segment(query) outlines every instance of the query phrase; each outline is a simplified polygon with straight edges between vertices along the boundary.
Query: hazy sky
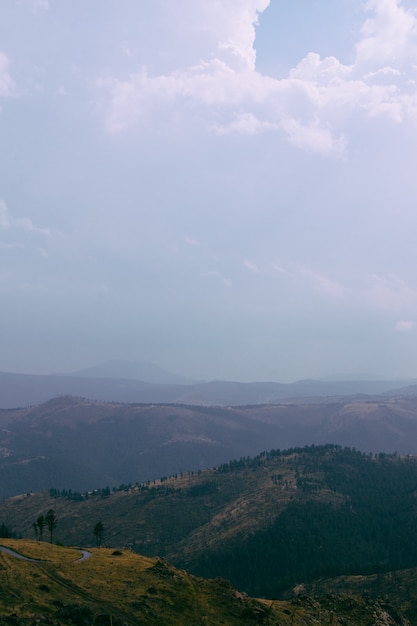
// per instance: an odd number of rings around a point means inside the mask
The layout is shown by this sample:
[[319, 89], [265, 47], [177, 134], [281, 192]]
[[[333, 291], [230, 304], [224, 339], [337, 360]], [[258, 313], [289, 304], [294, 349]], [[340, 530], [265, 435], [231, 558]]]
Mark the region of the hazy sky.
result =
[[299, 378], [364, 372], [388, 376], [417, 376], [417, 13], [415, 1], [380, 0], [2, 0], [0, 14], [0, 370], [33, 373], [69, 371], [110, 359], [149, 360], [180, 374], [207, 379], [292, 381]]

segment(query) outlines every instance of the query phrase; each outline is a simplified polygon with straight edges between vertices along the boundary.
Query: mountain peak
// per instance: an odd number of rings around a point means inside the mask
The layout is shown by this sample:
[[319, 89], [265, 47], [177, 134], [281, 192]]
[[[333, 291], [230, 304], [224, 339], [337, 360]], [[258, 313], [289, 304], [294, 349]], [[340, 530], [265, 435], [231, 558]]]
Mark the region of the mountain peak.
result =
[[168, 371], [151, 362], [143, 361], [134, 361], [113, 359], [103, 363], [83, 369], [72, 372], [69, 375], [73, 377], [90, 378], [105, 378], [137, 380], [144, 382], [156, 384], [191, 384], [197, 381]]

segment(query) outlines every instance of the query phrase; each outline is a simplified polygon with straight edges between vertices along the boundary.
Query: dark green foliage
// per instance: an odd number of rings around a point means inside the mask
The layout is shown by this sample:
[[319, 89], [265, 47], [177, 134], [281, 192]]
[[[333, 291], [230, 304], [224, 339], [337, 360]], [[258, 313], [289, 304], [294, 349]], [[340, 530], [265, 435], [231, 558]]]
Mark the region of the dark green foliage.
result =
[[[56, 488], [49, 488], [49, 495], [54, 498], [64, 498], [68, 500], [79, 501], [85, 500], [91, 497], [98, 496], [103, 498], [107, 497], [111, 494], [111, 490], [109, 486], [102, 488], [96, 489], [92, 491], [81, 493], [70, 489], [66, 490], [66, 489], [61, 490]], [[124, 484], [122, 488], [125, 488]], [[114, 488], [113, 491], [117, 491]]]
[[217, 492], [217, 485], [215, 481], [205, 481], [192, 486], [187, 489], [186, 495], [192, 497], [198, 497], [208, 495]]
[[97, 523], [96, 523], [93, 530], [93, 533], [95, 537], [97, 547], [101, 547], [101, 545], [104, 533], [104, 526], [102, 522], [101, 521]]
[[16, 536], [15, 532], [10, 529], [3, 523], [0, 526], [0, 538], [15, 538]]
[[43, 539], [43, 531], [46, 524], [44, 515], [40, 515], [37, 519], [35, 523], [36, 523], [38, 530], [38, 537], [41, 542]]
[[[417, 487], [417, 466], [414, 459], [398, 459], [384, 455], [374, 458], [352, 450], [337, 448], [309, 448], [301, 451], [307, 456], [303, 474], [297, 478], [298, 489], [310, 494], [324, 487], [344, 496], [339, 502], [303, 501], [291, 502], [269, 527], [248, 537], [236, 538], [215, 553], [206, 555], [193, 565], [192, 572], [211, 577], [219, 575], [230, 579], [235, 586], [253, 595], [276, 597], [278, 592], [296, 583], [309, 581], [319, 577], [343, 574], [376, 573], [417, 565], [417, 521], [415, 496]], [[325, 476], [321, 480], [307, 476], [314, 470]], [[227, 467], [257, 462], [244, 459]]]
[[83, 494], [79, 492], [65, 489], [61, 490], [52, 487], [49, 491], [49, 495], [54, 498], [60, 498], [60, 497], [75, 501], [81, 501], [87, 498], [89, 494], [85, 493]]
[[57, 526], [57, 521], [58, 521], [55, 513], [53, 509], [50, 509], [46, 515], [45, 518], [45, 522], [50, 534], [50, 541], [52, 544], [53, 540], [53, 533]]
[[94, 616], [90, 608], [87, 606], [72, 604], [73, 605], [68, 605], [58, 611], [56, 615], [59, 619], [63, 619], [68, 620], [67, 623], [73, 624], [77, 626], [91, 626], [94, 620]]

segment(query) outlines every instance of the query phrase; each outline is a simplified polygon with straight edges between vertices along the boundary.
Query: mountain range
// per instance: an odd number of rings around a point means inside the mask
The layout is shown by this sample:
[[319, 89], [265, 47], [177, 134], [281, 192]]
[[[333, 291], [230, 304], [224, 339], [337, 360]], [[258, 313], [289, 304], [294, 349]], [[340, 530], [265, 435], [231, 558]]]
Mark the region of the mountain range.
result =
[[254, 404], [243, 406], [199, 406], [183, 404], [126, 404], [94, 401], [72, 397], [60, 397], [32, 407], [0, 410], [0, 497], [57, 487], [82, 491], [105, 485], [113, 486], [136, 481], [141, 482], [192, 470], [201, 470], [230, 460], [260, 453], [265, 450], [332, 443], [352, 447], [365, 452], [413, 454], [417, 453], [417, 397], [378, 397], [297, 401], [275, 404]]
[[58, 396], [69, 395], [104, 401], [127, 403], [175, 403], [199, 405], [240, 405], [274, 403], [301, 397], [310, 398], [361, 395], [415, 395], [417, 388], [415, 380], [370, 380], [346, 381], [303, 380], [292, 383], [266, 382], [245, 383], [230, 381], [194, 381], [168, 372], [152, 364], [141, 362], [111, 361], [100, 365], [67, 374], [53, 375], [40, 375], [0, 372], [0, 408], [10, 408], [23, 407], [41, 403]]
[[174, 384], [178, 385], [185, 384], [192, 384], [198, 381], [168, 371], [151, 362], [145, 361], [130, 361], [114, 359], [109, 361], [93, 366], [72, 372], [66, 375], [78, 378], [98, 378], [135, 380], [155, 384]]

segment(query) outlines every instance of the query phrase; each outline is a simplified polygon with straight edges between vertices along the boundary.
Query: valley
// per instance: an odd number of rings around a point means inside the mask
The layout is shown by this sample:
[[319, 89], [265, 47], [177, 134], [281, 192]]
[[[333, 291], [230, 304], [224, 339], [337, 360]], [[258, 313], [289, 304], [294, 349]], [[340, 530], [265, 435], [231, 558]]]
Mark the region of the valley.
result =
[[17, 494], [43, 491], [52, 487], [82, 491], [91, 491], [100, 487], [118, 487], [121, 483], [144, 482], [166, 476], [210, 468], [237, 458], [256, 455], [265, 450], [334, 443], [354, 448], [364, 452], [410, 454], [415, 453], [417, 437], [417, 397], [382, 398], [378, 397], [327, 398], [275, 404], [262, 404], [235, 406], [196, 406], [184, 404], [126, 404], [89, 400], [85, 398], [62, 396], [42, 404], [20, 409], [0, 409], [0, 497], [9, 497]]

